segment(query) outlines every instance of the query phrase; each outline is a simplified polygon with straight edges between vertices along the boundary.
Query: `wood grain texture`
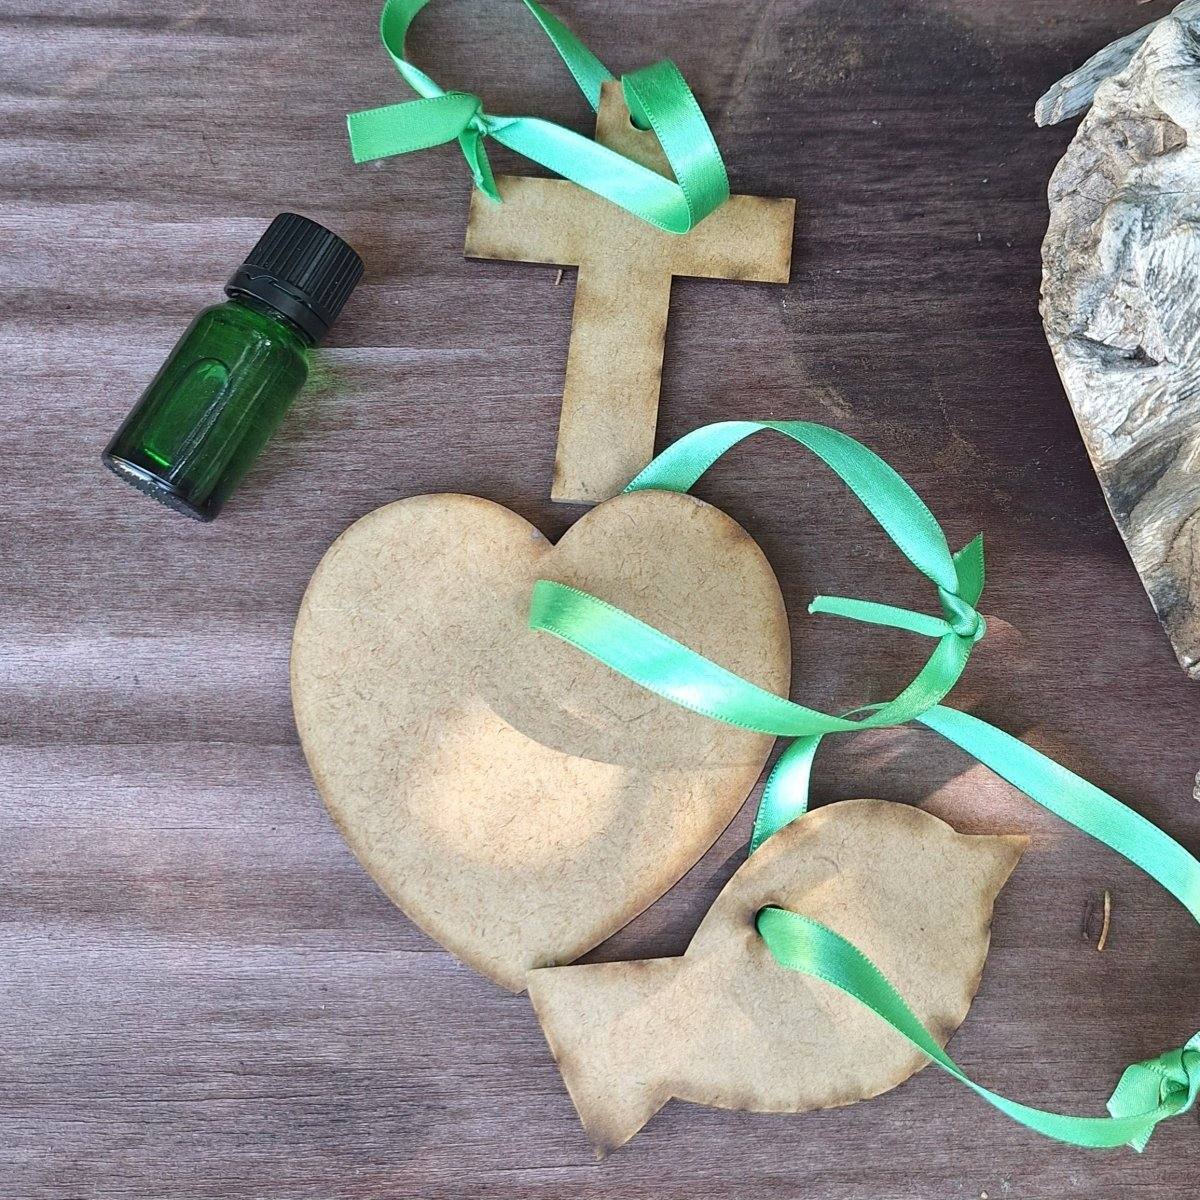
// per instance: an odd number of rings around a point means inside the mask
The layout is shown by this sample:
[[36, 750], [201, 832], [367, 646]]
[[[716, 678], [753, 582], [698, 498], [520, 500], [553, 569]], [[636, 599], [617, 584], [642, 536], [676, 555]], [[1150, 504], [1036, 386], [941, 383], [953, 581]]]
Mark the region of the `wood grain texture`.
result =
[[[377, 41], [375, 0], [293, 3], [0, 0], [0, 349], [5, 365], [0, 540], [0, 1193], [13, 1199], [448, 1200], [452, 1197], [898, 1200], [1195, 1195], [1196, 1118], [1166, 1124], [1147, 1154], [1087, 1154], [1034, 1140], [929, 1071], [869, 1105], [799, 1117], [746, 1115], [672, 1105], [627, 1149], [596, 1165], [529, 1006], [455, 965], [387, 903], [330, 825], [304, 769], [288, 705], [287, 645], [303, 586], [325, 547], [355, 518], [392, 498], [437, 490], [470, 491], [508, 505], [556, 537], [577, 513], [547, 501], [573, 289], [543, 269], [462, 260], [469, 177], [455, 147], [353, 169], [342, 114], [405, 94]], [[1118, 794], [1197, 849], [1200, 696], [1179, 671], [1106, 510], [1045, 345], [1036, 310], [1046, 182], [1073, 131], [1033, 129], [1036, 96], [1095, 49], [1170, 7], [1122, 0], [775, 0], [739, 8], [714, 0], [561, 3], [557, 10], [618, 70], [671, 54], [706, 105], [738, 192], [800, 197], [792, 283], [785, 288], [680, 280], [673, 290], [689, 316], [668, 331], [659, 446], [704, 422], [736, 416], [823, 419], [867, 440], [914, 482], [959, 544], [983, 527], [988, 537], [990, 631], [957, 697]], [[952, 1051], [993, 1088], [1064, 1109], [1098, 1112], [1121, 1067], [1195, 1032], [1198, 932], [1164, 893], [927, 734], [900, 731], [831, 746], [816, 781], [823, 800], [867, 794], [920, 803], [966, 832], [1029, 832], [1033, 845], [999, 899], [983, 986]], [[210, 298], [274, 212], [293, 207], [327, 223], [363, 251], [369, 272], [331, 337], [315, 383], [220, 521], [202, 528], [155, 507], [101, 471], [98, 452], [194, 310]], [[832, 709], [895, 691], [925, 649], [907, 639], [802, 615], [813, 589], [925, 604], [930, 598], [824, 471], [779, 441], [734, 453], [698, 489], [756, 535], [778, 572], [793, 619], [796, 696]], [[445, 84], [483, 85], [492, 111], [550, 113], [588, 130], [590, 114], [519, 6], [444, 0], [413, 30], [412, 54]], [[750, 808], [672, 893], [594, 954], [598, 960], [678, 954], [745, 852]], [[1105, 888], [1114, 898], [1109, 948], [1097, 955], [1082, 928]], [[526, 163], [497, 153], [497, 170], [528, 172]]]

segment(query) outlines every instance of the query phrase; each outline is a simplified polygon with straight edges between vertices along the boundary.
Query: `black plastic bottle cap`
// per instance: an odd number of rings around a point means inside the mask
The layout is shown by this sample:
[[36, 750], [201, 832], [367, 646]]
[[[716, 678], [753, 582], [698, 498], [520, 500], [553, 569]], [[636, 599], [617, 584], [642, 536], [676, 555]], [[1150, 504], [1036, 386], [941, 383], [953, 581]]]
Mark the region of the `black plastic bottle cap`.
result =
[[346, 242], [316, 222], [294, 213], [281, 213], [272, 222], [224, 289], [229, 297], [250, 296], [270, 306], [298, 326], [315, 343], [323, 339], [363, 274], [363, 261]]

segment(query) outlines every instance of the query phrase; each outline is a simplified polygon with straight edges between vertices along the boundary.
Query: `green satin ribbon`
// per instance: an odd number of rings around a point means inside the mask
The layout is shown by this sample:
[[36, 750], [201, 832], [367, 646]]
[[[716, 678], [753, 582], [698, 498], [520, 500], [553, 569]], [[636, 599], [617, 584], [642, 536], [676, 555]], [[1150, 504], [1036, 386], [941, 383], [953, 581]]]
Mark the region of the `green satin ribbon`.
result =
[[[939, 703], [955, 684], [985, 626], [976, 608], [985, 581], [981, 539], [952, 555], [940, 526], [903, 478], [867, 448], [837, 431], [804, 422], [727, 422], [698, 429], [663, 452], [626, 488], [687, 491], [720, 455], [749, 436], [765, 430], [779, 431], [815, 453], [840, 476], [914, 566], [934, 584], [943, 610], [940, 617], [861, 600], [818, 596], [809, 610], [892, 627], [937, 639], [938, 645], [918, 676], [895, 699], [834, 717], [797, 705], [752, 684], [597, 597], [545, 579], [533, 585], [529, 627], [554, 634], [652, 691], [698, 713], [750, 730], [795, 738], [780, 757], [765, 786], [751, 841], [751, 853], [777, 830], [806, 813], [812, 762], [823, 735], [918, 721], [967, 751], [1044, 807], [1119, 852], [1167, 889], [1200, 923], [1200, 863], [1175, 840], [1111, 796], [996, 727]], [[1140, 1151], [1159, 1121], [1192, 1108], [1200, 1091], [1200, 1032], [1182, 1047], [1126, 1069], [1108, 1104], [1111, 1117], [1081, 1117], [1050, 1112], [1014, 1102], [975, 1083], [949, 1058], [890, 983], [860, 951], [833, 930], [799, 914], [770, 905], [758, 913], [758, 930], [780, 965], [822, 979], [864, 1003], [937, 1064], [1011, 1118], [1048, 1137], [1089, 1148], [1129, 1145]]]
[[1158, 1122], [1192, 1108], [1200, 1087], [1200, 1033], [1182, 1048], [1127, 1068], [1109, 1103], [1111, 1117], [1082, 1117], [1043, 1110], [1013, 1101], [974, 1082], [942, 1049], [884, 975], [854, 945], [829, 928], [805, 916], [774, 906], [759, 912], [756, 925], [776, 960], [783, 966], [821, 979], [865, 1004], [940, 1067], [1012, 1119], [1049, 1138], [1087, 1148], [1112, 1148], [1126, 1144], [1141, 1151]]
[[915, 492], [887, 463], [855, 440], [835, 430], [807, 422], [744, 422], [713, 424], [685, 436], [661, 454], [624, 489], [628, 492], [650, 489], [686, 492], [723, 453], [753, 434], [769, 430], [781, 433], [813, 452], [843, 480], [908, 559], [934, 586], [944, 614], [940, 617], [858, 599], [818, 596], [809, 611], [900, 628], [938, 638], [937, 646], [919, 673], [897, 697], [861, 721], [829, 714], [781, 698], [736, 675], [603, 600], [557, 582], [541, 579], [533, 585], [529, 626], [557, 636], [667, 699], [704, 715], [762, 733], [793, 737], [904, 724], [942, 699], [955, 685], [986, 625], [974, 607], [985, 583], [981, 537], [952, 555], [943, 531]]
[[[349, 114], [347, 124], [353, 158], [356, 163], [415, 151], [457, 140], [478, 187], [495, 202], [501, 199], [484, 144], [488, 137], [616, 204], [636, 216], [670, 233], [684, 234], [729, 198], [728, 177], [713, 135], [690, 89], [675, 65], [667, 59], [622, 76], [622, 91], [634, 122], [655, 132], [676, 179], [670, 180], [588, 138], [547, 120], [526, 116], [496, 116], [486, 113], [479, 96], [459, 91], [446, 91], [405, 57], [405, 39], [410, 23], [430, 0], [387, 0], [380, 18], [381, 39], [397, 70], [422, 99]], [[562, 23], [534, 0], [523, 1], [557, 50], [593, 110], [599, 109], [601, 84], [615, 77]]]
[[[1012, 1101], [972, 1081], [940, 1047], [885, 976], [852, 944], [829, 928], [790, 910], [772, 906], [760, 910], [756, 924], [774, 958], [783, 966], [823, 979], [868, 1006], [938, 1065], [1012, 1119], [1050, 1138], [1089, 1148], [1109, 1148], [1127, 1144], [1141, 1151], [1158, 1122], [1193, 1107], [1200, 1091], [1200, 1032], [1183, 1047], [1127, 1068], [1108, 1103], [1111, 1118], [1062, 1115]], [[1107, 793], [1008, 734], [973, 716], [938, 704], [916, 719], [963, 749], [1047, 809], [1123, 855], [1169, 891], [1200, 923], [1200, 863], [1170, 836]], [[821, 736], [795, 741], [790, 750], [803, 771], [804, 785], [791, 788], [789, 802], [761, 807], [755, 825], [754, 847], [806, 811], [808, 776]]]

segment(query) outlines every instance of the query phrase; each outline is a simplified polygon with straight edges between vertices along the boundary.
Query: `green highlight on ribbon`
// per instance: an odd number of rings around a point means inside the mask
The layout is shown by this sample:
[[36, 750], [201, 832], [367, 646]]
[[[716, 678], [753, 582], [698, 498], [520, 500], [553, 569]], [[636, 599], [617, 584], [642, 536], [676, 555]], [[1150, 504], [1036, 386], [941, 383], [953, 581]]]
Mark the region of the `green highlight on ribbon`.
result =
[[[666, 232], [684, 234], [729, 198], [729, 183], [721, 155], [703, 113], [677, 67], [667, 59], [622, 76], [623, 93], [633, 121], [656, 134], [676, 179], [671, 180], [586, 137], [547, 120], [526, 116], [496, 116], [486, 113], [479, 97], [462, 91], [447, 91], [406, 58], [405, 38], [411, 22], [430, 0], [386, 0], [380, 19], [381, 40], [399, 73], [423, 99], [352, 113], [346, 119], [352, 154], [357, 163], [429, 148], [457, 139], [478, 188], [497, 203], [501, 199], [484, 144], [488, 137], [599, 195]], [[599, 109], [601, 85], [615, 77], [564, 24], [534, 0], [523, 0], [560, 55], [593, 110]]]
[[746, 438], [765, 430], [777, 431], [813, 452], [838, 474], [916, 568], [934, 584], [944, 616], [915, 613], [874, 602], [838, 597], [816, 597], [811, 611], [905, 629], [936, 638], [938, 644], [919, 673], [899, 695], [871, 715], [858, 720], [819, 712], [775, 695], [739, 677], [619, 609], [585, 593], [553, 581], [537, 580], [531, 598], [530, 627], [550, 632], [667, 699], [706, 716], [761, 733], [795, 737], [904, 724], [946, 696], [957, 681], [985, 627], [974, 607], [985, 584], [982, 539], [978, 538], [953, 555], [942, 530], [918, 496], [890, 466], [863, 445], [835, 430], [808, 422], [724, 422], [688, 434], [659, 456], [624, 489], [628, 492], [651, 489], [687, 492], [717, 458]]
[[[956, 744], [1047, 809], [1123, 855], [1171, 893], [1200, 924], [1200, 862], [1169, 835], [1118, 800], [1012, 736], [979, 719], [940, 703], [957, 681], [986, 625], [976, 608], [985, 582], [981, 537], [953, 555], [937, 521], [905, 481], [877, 455], [842, 433], [810, 422], [723, 422], [694, 431], [661, 453], [625, 490], [655, 488], [686, 493], [721, 454], [757, 432], [775, 430], [810, 450], [836, 472], [914, 566], [935, 586], [942, 611], [941, 617], [854, 598], [816, 597], [809, 610], [880, 625], [936, 639], [938, 644], [921, 671], [897, 697], [833, 717], [761, 689], [619, 609], [587, 593], [545, 579], [534, 583], [529, 626], [555, 635], [655, 693], [699, 714], [747, 729], [792, 738], [768, 778], [755, 821], [750, 853], [781, 828], [806, 814], [813, 759], [824, 735], [916, 721]], [[1049, 1138], [1092, 1149], [1129, 1145], [1140, 1152], [1159, 1121], [1192, 1109], [1200, 1092], [1200, 1032], [1183, 1046], [1127, 1068], [1108, 1103], [1110, 1117], [1082, 1117], [1051, 1112], [1014, 1102], [974, 1082], [945, 1052], [882, 973], [855, 946], [833, 930], [801, 914], [770, 905], [759, 912], [756, 927], [778, 964], [830, 983], [871, 1009], [940, 1067], [1012, 1119]]]
[[936, 1064], [1010, 1118], [1051, 1139], [1087, 1148], [1112, 1148], [1127, 1144], [1141, 1151], [1158, 1122], [1193, 1107], [1200, 1086], [1200, 1033], [1191, 1039], [1185, 1047], [1128, 1067], [1109, 1103], [1111, 1117], [1085, 1117], [1056, 1113], [1015, 1102], [976, 1083], [946, 1054], [884, 975], [851, 943], [826, 926], [794, 912], [771, 906], [759, 912], [756, 926], [779, 964], [821, 979], [865, 1004]]

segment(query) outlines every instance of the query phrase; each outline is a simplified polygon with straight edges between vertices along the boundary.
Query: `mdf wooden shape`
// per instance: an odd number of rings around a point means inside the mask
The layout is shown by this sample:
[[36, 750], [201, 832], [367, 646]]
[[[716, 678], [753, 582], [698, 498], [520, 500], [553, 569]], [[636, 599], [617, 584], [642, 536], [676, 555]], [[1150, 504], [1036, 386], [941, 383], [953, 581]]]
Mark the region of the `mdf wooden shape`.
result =
[[[735, 196], [686, 235], [666, 234], [593, 193], [565, 180], [502, 176], [497, 180], [503, 203], [497, 204], [477, 190], [472, 194], [465, 249], [470, 257], [579, 267], [552, 490], [553, 500], [596, 503], [616, 494], [652, 459], [672, 276], [678, 275], [779, 283], [789, 280], [795, 200]], [[619, 84], [604, 84], [595, 133], [599, 142], [668, 177], [672, 174], [655, 136], [632, 126]]]
[[683, 957], [536, 970], [528, 978], [530, 996], [585, 1129], [601, 1153], [627, 1141], [671, 1098], [717, 1107], [762, 1112], [800, 1112], [849, 1104], [893, 1089], [929, 1061], [865, 1006], [825, 982], [778, 966], [755, 929], [755, 913], [767, 904], [783, 906], [828, 925], [858, 946], [894, 984], [943, 1046], [966, 1016], [986, 962], [994, 898], [1016, 865], [1028, 839], [1017, 836], [966, 836], [919, 809], [877, 800], [854, 800], [824, 806], [780, 830], [751, 855], [714, 902]]
[[615, 498], [589, 512], [553, 546], [523, 518], [489, 501], [462, 495], [421, 496], [385, 506], [358, 521], [335, 542], [320, 563], [302, 601], [292, 645], [292, 689], [297, 728], [318, 789], [351, 847], [384, 891], [423, 929], [475, 969], [516, 992], [532, 967], [569, 962], [604, 939], [663, 894], [704, 853], [736, 813], [761, 772], [772, 739], [703, 718], [658, 698], [550, 635], [528, 630], [531, 585], [541, 576], [579, 587], [631, 612], [765, 688], [786, 696], [790, 678], [789, 626], [775, 575], [754, 541], [730, 517], [688, 495], [646, 491]]

